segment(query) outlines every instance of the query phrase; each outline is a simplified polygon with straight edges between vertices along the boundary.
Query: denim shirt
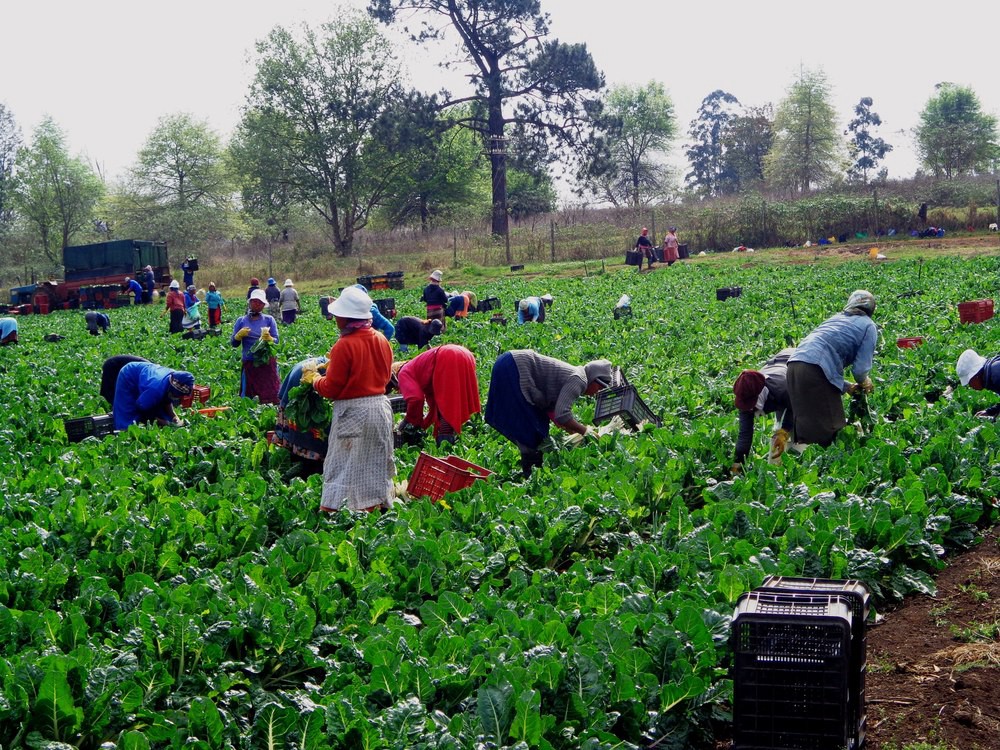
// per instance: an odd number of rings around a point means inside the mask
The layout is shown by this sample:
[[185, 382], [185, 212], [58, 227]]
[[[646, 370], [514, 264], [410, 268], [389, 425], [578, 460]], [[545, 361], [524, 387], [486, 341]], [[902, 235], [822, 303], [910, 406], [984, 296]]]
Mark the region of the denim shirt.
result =
[[854, 378], [858, 382], [864, 381], [872, 369], [874, 352], [877, 339], [877, 329], [873, 321], [866, 314], [852, 315], [838, 313], [817, 326], [797, 347], [789, 362], [804, 362], [819, 366], [829, 382], [841, 392], [845, 390], [844, 370], [848, 365], [852, 366]]

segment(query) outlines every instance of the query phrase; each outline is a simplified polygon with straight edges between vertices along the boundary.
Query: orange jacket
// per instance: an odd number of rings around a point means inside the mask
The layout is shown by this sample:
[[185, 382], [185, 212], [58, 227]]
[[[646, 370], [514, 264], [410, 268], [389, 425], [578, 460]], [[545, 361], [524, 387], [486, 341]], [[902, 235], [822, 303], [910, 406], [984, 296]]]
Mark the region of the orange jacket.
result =
[[371, 328], [365, 328], [353, 332], [338, 339], [330, 351], [326, 375], [315, 379], [313, 386], [317, 393], [328, 399], [340, 400], [383, 395], [391, 374], [392, 354], [391, 346], [383, 335]]

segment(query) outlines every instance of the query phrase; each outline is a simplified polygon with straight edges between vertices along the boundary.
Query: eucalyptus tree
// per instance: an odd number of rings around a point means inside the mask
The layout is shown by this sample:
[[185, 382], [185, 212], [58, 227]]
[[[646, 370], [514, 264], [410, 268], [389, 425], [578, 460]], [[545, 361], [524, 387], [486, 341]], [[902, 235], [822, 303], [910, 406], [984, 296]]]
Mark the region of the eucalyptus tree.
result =
[[14, 169], [17, 154], [22, 144], [21, 132], [14, 118], [13, 113], [0, 101], [0, 237], [4, 236], [11, 226], [14, 214], [14, 190], [15, 186]]
[[772, 187], [785, 189], [794, 194], [805, 194], [814, 188], [828, 184], [841, 174], [844, 156], [844, 144], [838, 127], [835, 111], [831, 103], [831, 89], [823, 72], [803, 70], [777, 108], [774, 121], [774, 143], [766, 158], [765, 174]]
[[684, 178], [699, 194], [709, 197], [721, 195], [734, 183], [734, 176], [726, 173], [730, 167], [727, 163], [725, 137], [730, 124], [740, 113], [740, 103], [734, 95], [720, 89], [714, 91], [704, 98], [698, 110], [698, 117], [691, 122], [689, 133], [691, 140], [685, 153], [692, 168]]
[[879, 164], [887, 153], [894, 148], [874, 132], [882, 123], [880, 116], [872, 110], [873, 102], [872, 97], [863, 97], [855, 107], [855, 117], [849, 122], [845, 135], [850, 136], [848, 147], [851, 159], [851, 164], [848, 170], [848, 177], [868, 185], [871, 173], [876, 173], [872, 176], [884, 179], [886, 175], [886, 169], [878, 170]]

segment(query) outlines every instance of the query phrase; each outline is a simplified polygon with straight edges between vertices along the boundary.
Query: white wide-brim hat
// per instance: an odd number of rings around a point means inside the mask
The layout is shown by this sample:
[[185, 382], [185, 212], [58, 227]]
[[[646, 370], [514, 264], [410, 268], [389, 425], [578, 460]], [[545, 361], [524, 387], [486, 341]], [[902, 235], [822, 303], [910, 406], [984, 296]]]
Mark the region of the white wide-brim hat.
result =
[[960, 356], [956, 364], [956, 371], [963, 386], [967, 386], [970, 380], [978, 374], [986, 363], [986, 359], [971, 349], [966, 349]]
[[329, 310], [334, 316], [353, 319], [372, 319], [371, 307], [373, 303], [368, 294], [354, 287], [347, 287], [342, 292], [340, 296], [330, 305]]

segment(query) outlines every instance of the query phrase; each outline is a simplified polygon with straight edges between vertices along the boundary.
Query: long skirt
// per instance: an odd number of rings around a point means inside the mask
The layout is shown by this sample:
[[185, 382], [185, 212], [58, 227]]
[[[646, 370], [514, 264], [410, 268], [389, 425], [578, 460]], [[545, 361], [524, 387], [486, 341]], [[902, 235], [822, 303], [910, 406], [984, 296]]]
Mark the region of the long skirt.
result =
[[485, 411], [485, 421], [496, 430], [520, 447], [536, 449], [549, 433], [549, 420], [546, 412], [529, 403], [522, 393], [519, 374], [514, 357], [508, 352], [504, 352], [496, 361], [492, 370]]
[[830, 445], [836, 435], [846, 425], [842, 393], [828, 381], [822, 369], [818, 365], [802, 362], [790, 362], [787, 371], [787, 386], [789, 398], [794, 416], [794, 429], [796, 441], [802, 443], [813, 443], [825, 446]]
[[346, 507], [351, 510], [367, 510], [380, 506], [390, 507], [393, 501], [393, 478], [395, 474], [393, 459], [393, 418], [389, 400], [384, 395], [335, 401], [329, 434], [329, 441], [324, 464], [321, 509], [330, 512]]
[[185, 315], [184, 310], [171, 310], [169, 314], [170, 318], [169, 331], [171, 334], [176, 333], [181, 333], [183, 330], [182, 321]]
[[105, 360], [102, 366], [102, 371], [100, 393], [110, 406], [113, 406], [118, 376], [122, 368], [127, 364], [133, 362], [144, 362], [149, 361], [142, 357], [133, 355], [116, 355]]
[[209, 325], [212, 327], [221, 326], [221, 307], [217, 308], [209, 308], [208, 313]]
[[251, 360], [243, 360], [242, 367], [240, 389], [240, 396], [247, 398], [258, 398], [260, 403], [278, 404], [280, 384], [276, 359], [272, 357], [266, 365], [255, 366]]
[[285, 310], [281, 311], [281, 316], [283, 324], [292, 324], [295, 322], [297, 315], [297, 310], [291, 309], [293, 310]]

